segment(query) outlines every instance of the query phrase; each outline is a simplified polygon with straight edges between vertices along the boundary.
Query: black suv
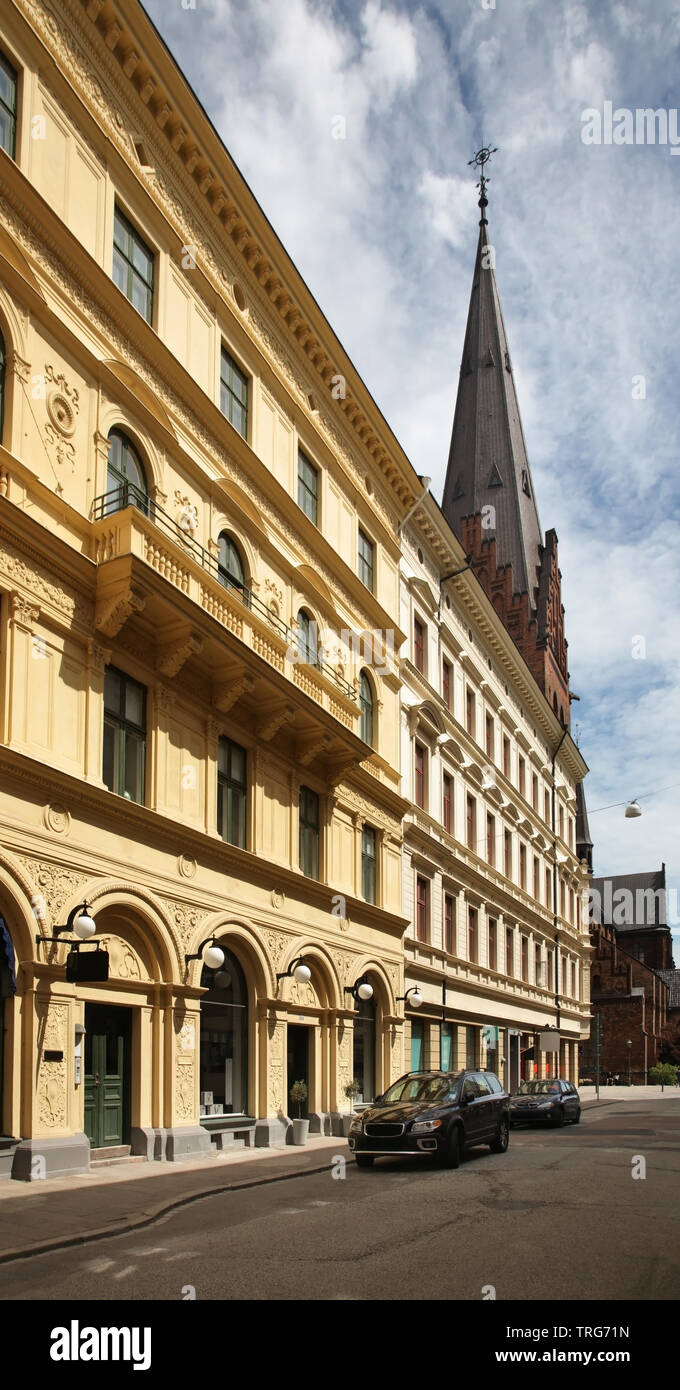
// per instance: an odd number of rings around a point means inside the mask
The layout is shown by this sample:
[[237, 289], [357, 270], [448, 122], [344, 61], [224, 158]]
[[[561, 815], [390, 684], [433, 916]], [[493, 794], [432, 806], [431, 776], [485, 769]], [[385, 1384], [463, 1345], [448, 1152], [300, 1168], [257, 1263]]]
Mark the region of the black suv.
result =
[[487, 1143], [493, 1152], [502, 1153], [507, 1150], [509, 1133], [508, 1097], [497, 1077], [492, 1072], [463, 1070], [457, 1073], [437, 1072], [412, 1072], [402, 1077], [352, 1121], [347, 1139], [359, 1167], [370, 1167], [378, 1155], [429, 1154], [447, 1167], [458, 1168], [463, 1148]]

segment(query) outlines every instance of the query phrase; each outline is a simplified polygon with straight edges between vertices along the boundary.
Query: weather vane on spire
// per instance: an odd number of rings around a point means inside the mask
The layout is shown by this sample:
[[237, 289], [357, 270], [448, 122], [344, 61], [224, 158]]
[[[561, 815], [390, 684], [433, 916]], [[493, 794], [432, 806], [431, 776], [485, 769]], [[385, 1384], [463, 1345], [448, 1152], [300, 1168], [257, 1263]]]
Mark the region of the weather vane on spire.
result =
[[488, 180], [484, 172], [485, 167], [490, 158], [497, 152], [497, 147], [482, 146], [476, 153], [473, 159], [467, 163], [469, 167], [475, 167], [481, 170], [479, 181], [476, 186], [480, 191], [480, 196], [478, 204], [482, 214], [480, 221], [480, 225], [488, 223], [485, 212], [488, 202], [486, 191]]

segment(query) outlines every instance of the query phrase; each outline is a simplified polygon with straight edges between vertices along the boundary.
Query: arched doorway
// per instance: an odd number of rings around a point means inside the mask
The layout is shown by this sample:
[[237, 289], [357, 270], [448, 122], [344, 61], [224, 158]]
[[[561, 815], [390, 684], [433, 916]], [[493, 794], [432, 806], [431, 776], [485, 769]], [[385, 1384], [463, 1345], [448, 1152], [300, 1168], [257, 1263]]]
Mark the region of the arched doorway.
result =
[[248, 1005], [246, 981], [243, 970], [235, 955], [220, 942], [225, 958], [218, 972], [203, 967], [200, 985], [208, 991], [201, 1000], [200, 1055], [200, 1098], [202, 1119], [212, 1115], [246, 1115], [248, 1103]]

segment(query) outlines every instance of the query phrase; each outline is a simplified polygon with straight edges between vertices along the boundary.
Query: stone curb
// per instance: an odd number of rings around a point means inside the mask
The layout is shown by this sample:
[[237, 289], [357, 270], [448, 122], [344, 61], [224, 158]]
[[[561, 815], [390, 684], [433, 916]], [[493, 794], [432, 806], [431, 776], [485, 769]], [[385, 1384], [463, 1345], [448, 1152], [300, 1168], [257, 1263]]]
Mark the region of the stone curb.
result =
[[168, 1213], [207, 1197], [213, 1197], [226, 1192], [246, 1189], [327, 1171], [330, 1163], [326, 1162], [319, 1166], [291, 1170], [266, 1176], [194, 1191], [161, 1203], [140, 1216], [69, 1236], [57, 1237], [45, 1242], [15, 1247], [0, 1253], [0, 1266], [23, 1259], [85, 1244], [91, 1241], [111, 1238], [141, 1229], [152, 1224]]

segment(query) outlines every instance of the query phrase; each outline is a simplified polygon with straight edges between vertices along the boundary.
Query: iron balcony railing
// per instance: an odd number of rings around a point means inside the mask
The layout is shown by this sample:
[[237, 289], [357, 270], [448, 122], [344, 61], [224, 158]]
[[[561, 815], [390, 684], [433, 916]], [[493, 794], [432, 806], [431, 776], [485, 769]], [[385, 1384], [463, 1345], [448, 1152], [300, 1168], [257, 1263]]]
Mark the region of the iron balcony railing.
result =
[[334, 683], [348, 699], [356, 700], [356, 693], [352, 686], [325, 661], [311, 643], [305, 641], [274, 613], [244, 584], [222, 567], [214, 556], [179, 525], [150, 497], [130, 482], [121, 484], [94, 500], [92, 510], [93, 521], [99, 521], [130, 506], [134, 506], [175, 542], [209, 574], [238, 597], [244, 606], [263, 618], [297, 654], [300, 661], [318, 670]]

